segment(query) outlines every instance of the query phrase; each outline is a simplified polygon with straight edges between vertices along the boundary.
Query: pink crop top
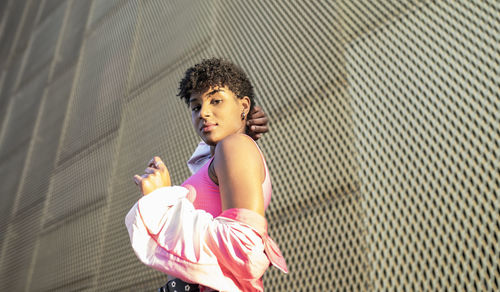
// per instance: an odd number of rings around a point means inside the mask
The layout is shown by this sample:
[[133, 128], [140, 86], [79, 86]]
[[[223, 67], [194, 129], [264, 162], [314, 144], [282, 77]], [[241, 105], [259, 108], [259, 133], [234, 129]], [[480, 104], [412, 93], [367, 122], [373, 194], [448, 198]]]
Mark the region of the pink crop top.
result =
[[[219, 216], [222, 212], [221, 199], [220, 197], [219, 186], [212, 181], [208, 173], [208, 169], [213, 157], [205, 163], [199, 170], [185, 181], [181, 186], [185, 187], [190, 184], [196, 191], [196, 196], [193, 202], [194, 208], [204, 210], [215, 217]], [[271, 185], [271, 181], [266, 163], [261, 151], [257, 144], [252, 140], [258, 148], [264, 164], [265, 172], [265, 178], [262, 184], [262, 188], [264, 200], [264, 209], [267, 209], [271, 199], [272, 188]]]

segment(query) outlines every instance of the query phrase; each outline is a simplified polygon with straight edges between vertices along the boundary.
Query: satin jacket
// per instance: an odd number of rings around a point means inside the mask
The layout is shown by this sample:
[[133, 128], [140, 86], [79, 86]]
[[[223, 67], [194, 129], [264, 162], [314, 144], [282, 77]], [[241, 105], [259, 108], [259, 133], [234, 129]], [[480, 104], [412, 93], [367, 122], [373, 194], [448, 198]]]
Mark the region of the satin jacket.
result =
[[178, 186], [159, 188], [140, 199], [130, 210], [125, 219], [132, 246], [137, 256], [143, 263], [167, 274], [220, 291], [263, 291], [262, 277], [268, 266], [273, 265], [284, 272], [288, 272], [285, 261], [277, 245], [267, 234], [267, 223], [266, 218], [257, 213], [247, 209], [236, 208], [225, 210], [217, 218], [202, 210], [195, 209], [188, 197], [188, 189]]

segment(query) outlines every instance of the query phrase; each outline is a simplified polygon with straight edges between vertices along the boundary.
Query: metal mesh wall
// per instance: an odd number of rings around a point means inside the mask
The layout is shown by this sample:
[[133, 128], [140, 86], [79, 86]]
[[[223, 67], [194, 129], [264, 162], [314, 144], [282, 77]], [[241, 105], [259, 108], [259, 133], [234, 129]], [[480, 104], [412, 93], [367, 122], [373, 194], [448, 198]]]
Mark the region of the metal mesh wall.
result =
[[153, 154], [163, 157], [172, 175], [173, 183], [179, 184], [190, 175], [185, 163], [198, 143], [185, 104], [175, 96], [180, 78], [187, 67], [209, 56], [223, 56], [242, 66], [254, 82], [258, 102], [270, 116], [270, 131], [259, 143], [264, 152], [273, 179], [273, 198], [267, 213], [271, 236], [280, 244], [291, 271], [286, 276], [271, 267], [263, 278], [267, 291], [350, 290], [499, 290], [500, 273], [500, 219], [499, 142], [500, 138], [499, 58], [500, 6], [497, 1], [297, 1], [29, 0], [2, 0], [0, 6], [0, 291], [154, 291], [165, 282], [165, 275], [141, 265], [132, 251], [123, 219], [139, 195], [131, 176], [142, 171]]
[[[373, 287], [377, 290], [390, 288], [397, 290], [442, 290], [446, 288], [457, 290], [498, 290], [500, 251], [498, 237], [500, 230], [500, 203], [499, 140], [500, 136], [499, 95], [499, 37], [498, 1], [490, 6], [483, 2], [455, 2], [424, 3], [415, 8], [408, 17], [402, 17], [361, 37], [355, 38], [346, 46], [351, 102], [356, 129], [358, 157], [368, 232]], [[488, 17], [494, 10], [497, 18]]]

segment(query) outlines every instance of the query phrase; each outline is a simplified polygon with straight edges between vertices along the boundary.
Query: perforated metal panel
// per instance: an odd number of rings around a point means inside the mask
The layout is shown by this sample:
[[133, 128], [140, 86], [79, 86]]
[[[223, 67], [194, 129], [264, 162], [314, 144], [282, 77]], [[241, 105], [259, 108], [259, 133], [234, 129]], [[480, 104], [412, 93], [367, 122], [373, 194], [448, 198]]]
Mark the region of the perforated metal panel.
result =
[[43, 6], [40, 9], [39, 15], [37, 20], [38, 24], [42, 23], [53, 13], [59, 9], [61, 5], [66, 5], [73, 1], [59, 0], [44, 0], [46, 1], [41, 1]]
[[27, 47], [33, 31], [35, 27], [36, 21], [38, 18], [41, 1], [32, 0], [30, 1], [26, 1], [26, 5], [24, 9], [23, 14], [20, 19], [18, 30], [16, 36], [13, 43], [14, 45], [11, 49], [11, 54], [15, 54], [19, 52], [23, 52]]
[[66, 109], [71, 91], [75, 70], [73, 68], [49, 85], [43, 98], [35, 131], [33, 135], [32, 151], [31, 151], [24, 169], [23, 180], [20, 184], [18, 192], [17, 205], [15, 211], [17, 215], [21, 215], [23, 211], [35, 204], [43, 203], [47, 194], [50, 178], [53, 174], [55, 164], [55, 160]]
[[[85, 41], [80, 65], [80, 69], [74, 95], [71, 99], [68, 115], [70, 116], [63, 132], [63, 139], [58, 161], [60, 163], [117, 129], [120, 121], [121, 104], [125, 98], [131, 48], [135, 27], [137, 11], [137, 1], [130, 1], [125, 5], [121, 6], [116, 10], [112, 10], [110, 17], [106, 19], [95, 29], [90, 32]], [[95, 7], [92, 13], [98, 13]], [[84, 122], [85, 126], [81, 127]]]
[[[92, 30], [99, 25], [99, 22], [105, 20], [106, 16], [110, 16], [114, 11], [119, 10], [120, 6], [132, 1], [122, 0], [94, 0], [92, 4], [92, 12], [89, 18], [89, 26], [92, 27]], [[136, 2], [138, 1], [133, 1]]]
[[500, 134], [498, 61], [498, 20], [486, 17], [493, 7], [466, 1], [421, 5], [407, 17], [395, 20], [349, 43], [347, 49], [350, 91], [359, 152], [361, 191], [364, 197], [372, 266], [372, 283], [375, 290], [410, 290], [431, 291], [447, 289], [474, 291], [498, 290], [499, 264], [500, 201], [499, 142]]
[[63, 31], [59, 40], [60, 44], [58, 48], [57, 55], [54, 66], [54, 78], [65, 72], [70, 67], [76, 63], [80, 52], [84, 34], [86, 27], [88, 16], [92, 2], [93, 1], [71, 1], [68, 3], [69, 7], [69, 12], [63, 27]]
[[35, 125], [40, 103], [45, 89], [48, 75], [48, 70], [44, 70], [28, 84], [20, 89], [17, 93], [10, 98], [10, 111], [6, 117], [5, 123], [6, 123], [2, 136], [2, 144], [0, 150], [0, 158], [8, 156], [10, 152], [17, 150], [21, 144], [29, 144], [30, 139]]
[[56, 168], [52, 177], [51, 191], [49, 193], [46, 217], [46, 221], [49, 225], [57, 221], [62, 220], [72, 214], [98, 203], [106, 198], [107, 192], [107, 184], [112, 176], [113, 164], [106, 158], [114, 155], [116, 144], [114, 137], [111, 136], [90, 147], [84, 152]]
[[80, 216], [75, 216], [63, 224], [48, 229], [41, 232], [38, 236], [37, 245], [35, 249], [32, 274], [28, 283], [28, 291], [80, 291], [86, 288], [91, 288], [95, 291], [100, 289], [94, 286], [92, 278], [96, 272], [96, 267], [99, 267], [100, 251], [101, 245], [97, 239], [102, 235], [102, 231], [104, 227], [100, 219], [105, 218], [104, 213], [104, 207], [100, 206]]
[[0, 226], [2, 245], [6, 237], [10, 217], [15, 201], [15, 195], [11, 195], [16, 193], [19, 181], [22, 174], [22, 167], [18, 167], [24, 164], [29, 144], [21, 144], [7, 157], [2, 159], [0, 166], [0, 175], [2, 175], [2, 183], [0, 186], [0, 192], [2, 195], [2, 200], [0, 206]]
[[27, 282], [30, 277], [31, 270], [36, 241], [38, 235], [40, 230], [40, 219], [42, 216], [42, 208], [35, 206], [21, 216], [17, 216], [11, 220], [7, 230], [1, 232], [6, 235], [1, 255], [2, 263], [0, 267], [0, 286], [3, 291], [26, 291], [28, 286]]
[[64, 18], [65, 17], [67, 2], [64, 2], [55, 9], [49, 17], [40, 22], [34, 30], [31, 39], [32, 42], [27, 54], [26, 65], [22, 76], [21, 85], [28, 80], [42, 68], [52, 61]]
[[2, 69], [8, 67], [12, 60], [8, 57], [11, 57], [11, 51], [16, 43], [16, 35], [19, 34], [23, 21], [23, 14], [28, 3], [28, 1], [12, 1], [7, 4], [8, 13], [4, 12], [2, 15], [2, 19], [3, 27], [0, 44], [0, 54], [1, 58], [0, 63]]
[[139, 195], [131, 176], [142, 172], [151, 156], [160, 154], [169, 168], [174, 184], [179, 184], [190, 175], [185, 163], [199, 140], [192, 129], [188, 108], [175, 94], [184, 70], [206, 57], [223, 56], [242, 66], [254, 84], [258, 102], [270, 117], [270, 132], [259, 141], [272, 176], [273, 196], [267, 215], [270, 235], [280, 244], [291, 272], [286, 275], [271, 267], [264, 276], [266, 291], [320, 291], [343, 290], [368, 291], [499, 290], [500, 178], [500, 93], [499, 66], [500, 5], [498, 1], [279, 1], [47, 0], [0, 2], [0, 41], [0, 291], [154, 291], [167, 280], [165, 275], [142, 265], [133, 252], [122, 220]]
[[182, 64], [186, 64], [185, 57], [210, 46], [210, 40], [213, 35], [213, 26], [214, 18], [206, 16], [212, 15], [215, 11], [212, 3], [205, 1], [144, 1], [139, 12], [139, 21], [136, 37], [133, 68], [130, 73], [129, 91], [131, 91], [157, 78], [164, 71]]
[[7, 109], [12, 102], [13, 104], [12, 98], [15, 92], [19, 78], [23, 59], [21, 55], [10, 62], [12, 62], [11, 66], [6, 68], [2, 68], [4, 72], [3, 82], [2, 87], [2, 91], [0, 94], [0, 126], [3, 127], [0, 134], [0, 139], [3, 134], [7, 131], [6, 124], [8, 120], [9, 112]]

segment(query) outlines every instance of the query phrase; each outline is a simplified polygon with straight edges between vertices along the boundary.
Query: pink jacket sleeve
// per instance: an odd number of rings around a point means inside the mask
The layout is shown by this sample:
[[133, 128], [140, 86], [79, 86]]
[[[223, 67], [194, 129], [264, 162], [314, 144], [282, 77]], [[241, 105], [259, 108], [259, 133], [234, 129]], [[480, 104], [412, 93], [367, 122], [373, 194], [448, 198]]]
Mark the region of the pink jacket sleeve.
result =
[[264, 217], [252, 211], [245, 209], [228, 209], [216, 218], [202, 210], [196, 210], [186, 196], [189, 190], [178, 186], [173, 186], [159, 189], [141, 198], [132, 208], [127, 215], [125, 222], [127, 226], [132, 246], [139, 259], [145, 264], [170, 275], [180, 278], [186, 281], [200, 284], [221, 291], [263, 291], [261, 278], [268, 266], [272, 264], [287, 273], [286, 263], [277, 245], [267, 234], [267, 223]]

